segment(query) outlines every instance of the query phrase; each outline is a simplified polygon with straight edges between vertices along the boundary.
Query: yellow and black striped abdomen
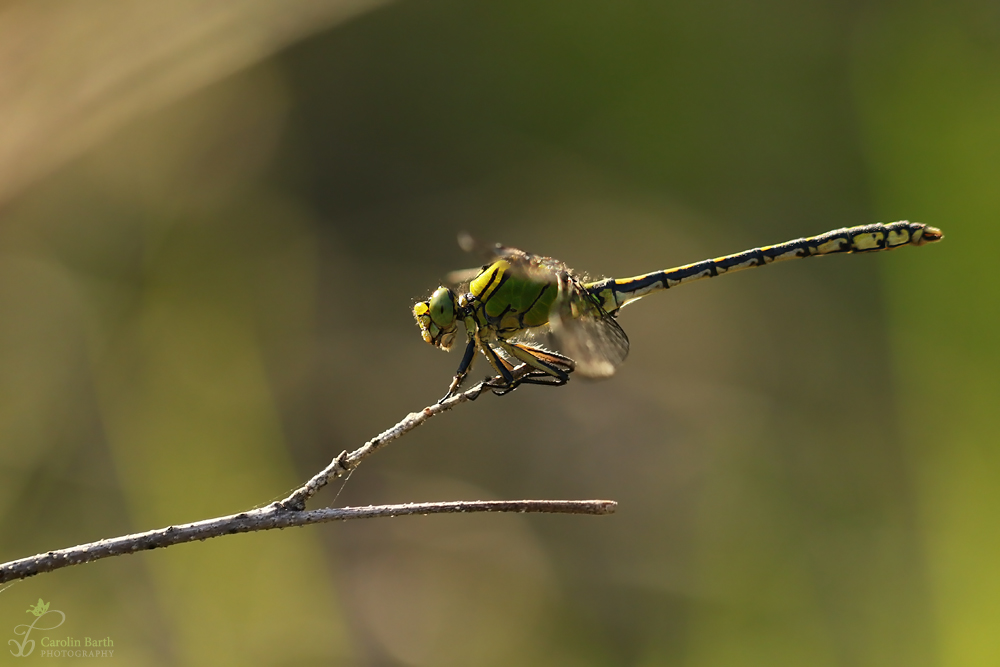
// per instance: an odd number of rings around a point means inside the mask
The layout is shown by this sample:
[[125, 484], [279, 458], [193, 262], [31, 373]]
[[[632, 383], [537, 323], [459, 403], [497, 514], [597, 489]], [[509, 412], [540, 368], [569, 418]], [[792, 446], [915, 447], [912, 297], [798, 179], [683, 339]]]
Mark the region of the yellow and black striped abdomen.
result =
[[939, 229], [919, 223], [901, 221], [888, 224], [874, 224], [834, 230], [820, 235], [792, 240], [784, 243], [752, 249], [675, 268], [624, 279], [610, 279], [587, 285], [588, 290], [600, 299], [606, 311], [610, 312], [650, 293], [694, 281], [786, 260], [841, 253], [859, 253], [893, 249], [907, 245], [923, 245], [941, 240], [944, 236]]

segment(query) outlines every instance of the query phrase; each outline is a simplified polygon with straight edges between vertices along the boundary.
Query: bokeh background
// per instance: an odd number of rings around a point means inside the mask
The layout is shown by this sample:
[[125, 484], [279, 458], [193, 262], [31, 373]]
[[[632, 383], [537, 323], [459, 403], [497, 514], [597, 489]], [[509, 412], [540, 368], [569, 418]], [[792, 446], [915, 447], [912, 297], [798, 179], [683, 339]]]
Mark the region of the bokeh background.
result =
[[948, 238], [934, 247], [786, 264], [652, 296], [622, 312], [633, 353], [615, 378], [485, 398], [439, 417], [384, 450], [316, 501], [336, 505], [483, 498], [613, 498], [621, 503], [614, 516], [448, 516], [371, 521], [225, 538], [71, 568], [12, 585], [0, 592], [0, 630], [9, 635], [39, 596], [67, 614], [66, 636], [112, 637], [117, 665], [839, 665], [966, 666], [1000, 664], [1000, 371], [997, 259], [1000, 234], [1000, 5], [991, 0], [703, 2], [318, 1], [36, 3], [25, 0], [0, 6], [0, 561], [138, 530], [234, 512], [278, 498], [331, 460], [440, 396], [459, 361], [422, 343], [408, 310], [450, 271], [476, 264], [454, 242], [458, 230], [557, 257], [594, 276], [631, 275], [840, 227], [907, 218], [940, 226]]

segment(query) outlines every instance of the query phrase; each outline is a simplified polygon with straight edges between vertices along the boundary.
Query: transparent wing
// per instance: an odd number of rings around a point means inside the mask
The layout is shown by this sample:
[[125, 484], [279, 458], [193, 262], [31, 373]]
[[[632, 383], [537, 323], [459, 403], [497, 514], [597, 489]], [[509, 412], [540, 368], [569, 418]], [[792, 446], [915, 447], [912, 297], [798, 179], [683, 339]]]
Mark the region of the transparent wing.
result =
[[464, 232], [459, 235], [458, 241], [463, 250], [483, 257], [487, 262], [487, 266], [500, 259], [505, 260], [511, 265], [511, 269], [534, 280], [549, 282], [556, 282], [558, 273], [574, 273], [562, 262], [553, 258], [529, 253], [513, 247], [485, 243]]
[[629, 353], [629, 342], [627, 336], [614, 318], [604, 311], [598, 302], [579, 283], [569, 276], [559, 275], [560, 291], [550, 314], [551, 331], [560, 351], [576, 362], [576, 372], [587, 377], [601, 378], [611, 376]]
[[445, 277], [445, 285], [452, 287], [457, 287], [466, 284], [475, 278], [483, 271], [482, 267], [473, 268], [449, 272]]
[[500, 259], [504, 259], [510, 264], [513, 271], [537, 280], [548, 282], [556, 282], [556, 277], [552, 268], [543, 265], [541, 260], [549, 260], [554, 263], [555, 271], [565, 267], [559, 261], [532, 255], [516, 248], [508, 247], [497, 244], [489, 244], [473, 237], [467, 233], [461, 232], [458, 238], [459, 246], [467, 252], [480, 256], [486, 263], [479, 267], [453, 271], [447, 274], [445, 278], [445, 284], [452, 286], [464, 285], [474, 279], [494, 262]]

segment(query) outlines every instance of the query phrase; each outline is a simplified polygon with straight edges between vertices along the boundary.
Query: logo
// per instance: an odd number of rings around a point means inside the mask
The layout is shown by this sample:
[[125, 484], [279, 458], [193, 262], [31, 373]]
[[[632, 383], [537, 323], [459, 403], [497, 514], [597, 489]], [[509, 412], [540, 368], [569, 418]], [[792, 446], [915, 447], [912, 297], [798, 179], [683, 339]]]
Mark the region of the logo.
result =
[[[47, 613], [49, 607], [49, 603], [44, 603], [40, 597], [37, 604], [32, 608], [30, 606], [26, 613], [31, 613], [37, 617], [40, 617], [46, 613]], [[63, 617], [63, 622], [65, 619]]]
[[[24, 638], [20, 641], [13, 639], [8, 640], [8, 644], [14, 647], [10, 652], [15, 657], [26, 657], [31, 655], [36, 647], [36, 640], [31, 637], [33, 632], [44, 633], [61, 627], [66, 621], [66, 613], [50, 608], [50, 603], [39, 598], [37, 603], [29, 607], [25, 612], [35, 617], [30, 624], [20, 624], [14, 627], [14, 634]], [[109, 637], [94, 639], [88, 636], [81, 640], [71, 636], [57, 639], [42, 635], [38, 641], [41, 657], [113, 657], [113, 642]]]

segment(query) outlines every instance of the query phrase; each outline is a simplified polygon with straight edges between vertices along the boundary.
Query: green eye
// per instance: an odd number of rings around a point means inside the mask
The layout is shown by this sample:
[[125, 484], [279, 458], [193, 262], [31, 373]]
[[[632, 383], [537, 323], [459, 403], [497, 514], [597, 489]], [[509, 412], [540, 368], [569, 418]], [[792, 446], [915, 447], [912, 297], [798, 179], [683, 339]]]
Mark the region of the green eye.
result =
[[453, 293], [448, 289], [443, 287], [436, 290], [432, 295], [429, 301], [431, 320], [443, 328], [447, 327], [455, 321], [455, 307]]

